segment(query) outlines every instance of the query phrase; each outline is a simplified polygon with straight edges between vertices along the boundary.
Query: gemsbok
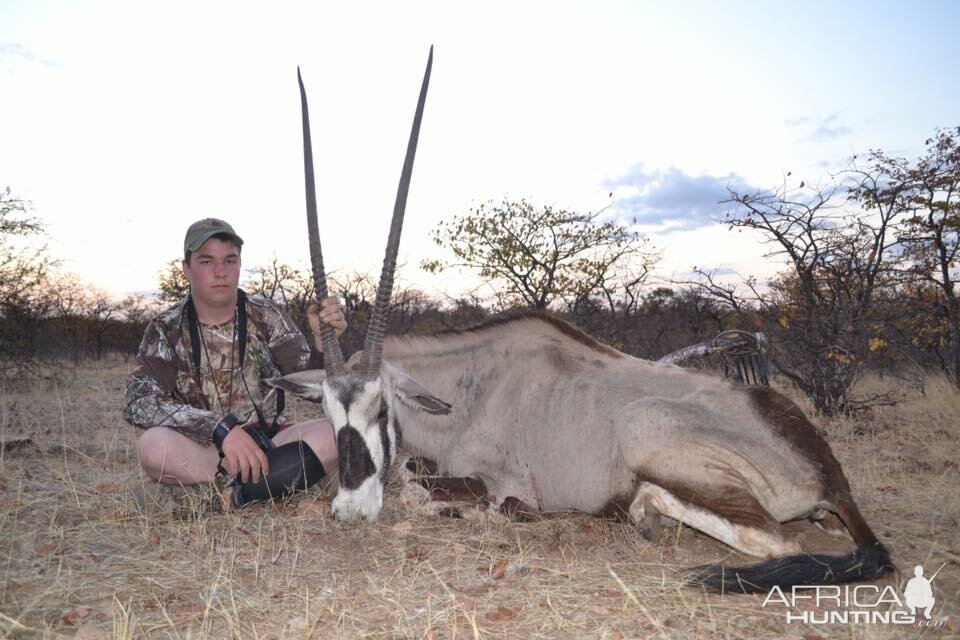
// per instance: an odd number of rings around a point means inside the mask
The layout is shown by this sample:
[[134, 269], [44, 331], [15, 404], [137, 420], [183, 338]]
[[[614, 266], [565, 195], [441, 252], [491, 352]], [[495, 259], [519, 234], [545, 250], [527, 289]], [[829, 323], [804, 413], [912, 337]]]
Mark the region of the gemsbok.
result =
[[[322, 404], [338, 436], [340, 488], [331, 509], [338, 520], [375, 519], [382, 505], [384, 482], [401, 440], [409, 453], [436, 461], [440, 473], [455, 478], [474, 478], [501, 510], [526, 514], [563, 510], [602, 514], [621, 509], [652, 538], [663, 515], [689, 525], [744, 553], [768, 559], [747, 567], [701, 567], [696, 580], [710, 587], [730, 591], [764, 591], [775, 585], [825, 584], [874, 579], [892, 570], [889, 554], [871, 530], [853, 500], [847, 480], [827, 444], [796, 404], [765, 386], [743, 386], [711, 375], [635, 358], [600, 343], [568, 323], [537, 313], [493, 320], [470, 329], [423, 336], [383, 337], [406, 195], [430, 71], [428, 62], [401, 180], [379, 290], [363, 352], [347, 368], [332, 328], [323, 328], [325, 371], [306, 371], [271, 380], [271, 384]], [[805, 517], [836, 533], [844, 530], [826, 516], [836, 514], [857, 545], [848, 555], [807, 555], [784, 531], [780, 523]], [[318, 235], [307, 108], [301, 82], [310, 245], [318, 298], [327, 296]]]

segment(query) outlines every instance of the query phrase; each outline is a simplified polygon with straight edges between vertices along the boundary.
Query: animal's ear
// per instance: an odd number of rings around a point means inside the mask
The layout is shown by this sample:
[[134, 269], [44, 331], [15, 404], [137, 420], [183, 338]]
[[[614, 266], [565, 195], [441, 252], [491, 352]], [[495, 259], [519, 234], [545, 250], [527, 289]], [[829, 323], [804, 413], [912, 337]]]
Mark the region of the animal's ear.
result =
[[385, 361], [382, 366], [384, 371], [389, 377], [393, 393], [400, 402], [412, 409], [435, 415], [445, 415], [450, 413], [451, 405], [437, 397], [410, 376]]
[[294, 373], [283, 376], [266, 379], [266, 383], [272, 386], [294, 394], [311, 402], [322, 402], [322, 384], [325, 379], [326, 375], [324, 370], [309, 370]]

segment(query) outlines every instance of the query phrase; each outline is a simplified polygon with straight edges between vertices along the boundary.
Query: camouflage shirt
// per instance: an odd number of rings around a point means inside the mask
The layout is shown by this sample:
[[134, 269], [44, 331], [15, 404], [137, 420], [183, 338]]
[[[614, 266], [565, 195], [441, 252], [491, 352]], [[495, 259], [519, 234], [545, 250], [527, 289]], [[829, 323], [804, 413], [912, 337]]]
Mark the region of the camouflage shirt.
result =
[[246, 308], [248, 333], [245, 358], [241, 372], [234, 320], [218, 325], [200, 325], [200, 386], [195, 379], [185, 299], [156, 317], [148, 324], [137, 355], [137, 367], [127, 381], [124, 419], [143, 429], [160, 426], [172, 428], [203, 444], [209, 444], [215, 424], [230, 411], [244, 421], [251, 413], [255, 402], [262, 407], [265, 415], [271, 416], [276, 412], [272, 395], [267, 407], [262, 402], [270, 387], [262, 382], [267, 378], [306, 369], [311, 353], [305, 338], [285, 312], [273, 302], [259, 295], [248, 295]]

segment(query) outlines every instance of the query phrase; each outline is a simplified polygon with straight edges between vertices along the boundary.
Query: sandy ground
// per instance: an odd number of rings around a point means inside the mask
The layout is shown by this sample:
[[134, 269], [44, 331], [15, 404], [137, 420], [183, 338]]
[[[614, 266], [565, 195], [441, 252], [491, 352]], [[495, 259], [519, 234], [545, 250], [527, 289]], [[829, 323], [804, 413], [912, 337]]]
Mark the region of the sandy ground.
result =
[[[929, 381], [925, 394], [901, 388], [902, 403], [862, 419], [819, 420], [853, 487], [854, 494], [869, 523], [891, 551], [900, 573], [876, 584], [899, 594], [918, 563], [930, 574], [946, 562], [935, 582], [934, 626], [787, 622], [786, 613], [846, 611], [832, 606], [786, 608], [761, 596], [714, 595], [681, 581], [684, 567], [722, 560], [743, 564], [752, 560], [687, 527], [668, 527], [656, 544], [647, 543], [633, 525], [571, 513], [524, 525], [480, 512], [467, 520], [428, 516], [401, 500], [398, 474], [390, 484], [381, 517], [374, 523], [337, 523], [329, 517], [330, 486], [278, 507], [256, 507], [237, 513], [206, 515], [200, 508], [172, 514], [168, 508], [140, 509], [132, 491], [144, 484], [133, 452], [137, 431], [121, 420], [122, 384], [129, 365], [117, 362], [62, 372], [60, 383], [40, 383], [30, 390], [0, 393], [0, 606], [0, 637], [149, 638], [770, 638], [960, 637], [960, 473], [956, 459], [960, 437], [960, 396], [941, 381]], [[852, 543], [827, 537], [807, 523], [789, 524], [806, 551], [850, 551]], [[294, 418], [314, 415], [312, 406], [294, 405]], [[894, 380], [872, 380], [871, 385], [898, 387]]]

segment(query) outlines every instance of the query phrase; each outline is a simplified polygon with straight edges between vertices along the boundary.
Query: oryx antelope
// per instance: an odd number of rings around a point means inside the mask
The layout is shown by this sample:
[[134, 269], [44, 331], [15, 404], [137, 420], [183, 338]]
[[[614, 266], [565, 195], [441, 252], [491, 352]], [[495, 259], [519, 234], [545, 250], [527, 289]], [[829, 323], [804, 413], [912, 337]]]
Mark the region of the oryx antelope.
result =
[[[599, 514], [618, 506], [645, 529], [654, 529], [661, 514], [687, 524], [747, 554], [770, 558], [751, 567], [709, 569], [701, 580], [712, 587], [764, 591], [773, 585], [814, 584], [870, 579], [891, 570], [889, 556], [859, 512], [838, 462], [815, 428], [792, 402], [766, 387], [744, 387], [716, 377], [632, 357], [602, 345], [573, 326], [548, 316], [528, 315], [496, 320], [466, 330], [429, 336], [382, 337], [396, 247], [391, 244], [365, 350], [348, 374], [331, 329], [324, 334], [326, 371], [301, 372], [271, 382], [306, 398], [321, 401], [338, 434], [341, 486], [332, 508], [337, 519], [375, 518], [381, 506], [383, 483], [401, 437], [410, 452], [437, 461], [443, 474], [481, 479], [497, 504], [512, 502], [527, 511], [576, 510]], [[801, 517], [824, 522], [828, 513], [837, 514], [856, 543], [856, 551], [843, 556], [802, 554], [798, 543], [785, 535], [780, 523]], [[311, 214], [311, 250], [322, 281], [322, 263]], [[312, 191], [306, 109], [304, 105], [308, 200]], [[413, 147], [426, 84], [425, 80], [411, 143]], [[399, 235], [397, 206], [390, 241]]]

